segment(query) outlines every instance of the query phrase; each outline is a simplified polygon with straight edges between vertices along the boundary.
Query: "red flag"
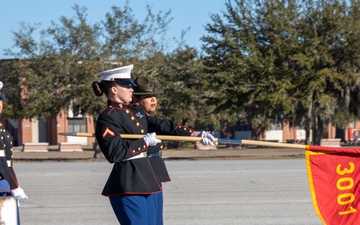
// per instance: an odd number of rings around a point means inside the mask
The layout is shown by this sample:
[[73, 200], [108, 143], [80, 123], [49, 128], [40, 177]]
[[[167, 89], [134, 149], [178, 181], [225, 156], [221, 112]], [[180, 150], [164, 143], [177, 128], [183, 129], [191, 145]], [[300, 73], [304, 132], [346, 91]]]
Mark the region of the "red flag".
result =
[[322, 221], [325, 225], [353, 225], [360, 224], [360, 211], [359, 207], [360, 197], [360, 148], [337, 148], [318, 146], [306, 146], [306, 163], [311, 194], [315, 210]]

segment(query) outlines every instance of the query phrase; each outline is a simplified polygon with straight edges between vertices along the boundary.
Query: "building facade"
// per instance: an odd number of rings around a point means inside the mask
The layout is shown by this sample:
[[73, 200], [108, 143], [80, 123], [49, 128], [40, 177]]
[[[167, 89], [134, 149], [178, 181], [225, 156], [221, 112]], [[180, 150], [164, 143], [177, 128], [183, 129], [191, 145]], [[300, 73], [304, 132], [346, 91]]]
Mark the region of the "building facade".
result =
[[39, 143], [44, 142], [50, 145], [56, 145], [63, 142], [68, 143], [76, 143], [84, 145], [91, 145], [95, 141], [95, 137], [87, 137], [65, 136], [58, 134], [64, 132], [71, 132], [94, 133], [95, 128], [94, 123], [92, 116], [82, 116], [74, 117], [69, 113], [63, 111], [58, 114], [56, 118], [43, 120], [31, 119], [33, 120], [25, 119], [13, 120], [7, 119], [2, 121], [5, 128], [11, 133], [14, 138], [14, 146], [20, 146], [25, 143]]

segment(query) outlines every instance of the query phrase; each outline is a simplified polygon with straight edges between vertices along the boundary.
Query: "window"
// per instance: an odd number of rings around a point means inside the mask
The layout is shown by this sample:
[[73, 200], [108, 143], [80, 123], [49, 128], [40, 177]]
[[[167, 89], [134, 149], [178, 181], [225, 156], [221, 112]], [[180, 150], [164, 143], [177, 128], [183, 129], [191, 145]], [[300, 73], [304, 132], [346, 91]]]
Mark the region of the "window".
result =
[[86, 118], [68, 118], [68, 131], [71, 132], [87, 132], [86, 125]]
[[270, 127], [270, 130], [282, 130], [282, 124], [278, 123], [272, 123]]

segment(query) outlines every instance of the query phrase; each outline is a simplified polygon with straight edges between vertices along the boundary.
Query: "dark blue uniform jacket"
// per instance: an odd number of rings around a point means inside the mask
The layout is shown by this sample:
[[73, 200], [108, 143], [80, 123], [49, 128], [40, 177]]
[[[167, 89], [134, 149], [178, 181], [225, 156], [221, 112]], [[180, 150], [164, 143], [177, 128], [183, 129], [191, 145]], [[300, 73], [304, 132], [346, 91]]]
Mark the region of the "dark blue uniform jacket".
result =
[[145, 157], [129, 160], [127, 159], [148, 151], [148, 147], [143, 139], [125, 139], [121, 138], [120, 134], [146, 134], [150, 130], [158, 134], [169, 135], [174, 135], [189, 136], [193, 133], [193, 129], [175, 123], [169, 120], [165, 120], [155, 117], [149, 115], [136, 103], [129, 105], [125, 105], [121, 103], [109, 100], [107, 106], [99, 116], [97, 121], [95, 134], [100, 148], [105, 157], [110, 163], [115, 163], [103, 190], [102, 194], [106, 196], [126, 194], [148, 194], [160, 192], [162, 179], [159, 171], [155, 172], [158, 168], [154, 170], [152, 163], [150, 163], [151, 158]]

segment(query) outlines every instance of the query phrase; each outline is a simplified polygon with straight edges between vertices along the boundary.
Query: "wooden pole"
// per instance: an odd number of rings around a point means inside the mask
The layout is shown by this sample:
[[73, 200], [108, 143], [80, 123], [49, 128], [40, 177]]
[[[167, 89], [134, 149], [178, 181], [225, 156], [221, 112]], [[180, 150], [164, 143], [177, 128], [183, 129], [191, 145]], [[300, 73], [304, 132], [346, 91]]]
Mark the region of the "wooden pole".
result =
[[305, 149], [305, 146], [307, 145], [295, 144], [285, 143], [269, 142], [265, 141], [247, 140], [242, 140], [242, 144], [247, 145], [264, 146], [273, 147], [290, 148]]
[[[245, 145], [264, 146], [269, 147], [290, 148], [305, 149], [305, 145], [297, 144], [283, 143], [263, 141], [251, 140], [233, 139], [229, 139], [215, 138], [214, 142], [217, 142], [221, 144], [240, 144]], [[181, 141], [198, 142], [202, 140], [202, 137], [185, 136], [163, 135], [156, 135], [156, 138], [161, 140], [164, 141]], [[64, 133], [59, 133], [59, 135], [71, 136], [88, 137], [94, 137], [94, 133], [89, 133], [67, 132], [62, 132]], [[139, 139], [145, 136], [146, 135], [140, 134], [121, 134], [121, 137], [127, 139]]]

